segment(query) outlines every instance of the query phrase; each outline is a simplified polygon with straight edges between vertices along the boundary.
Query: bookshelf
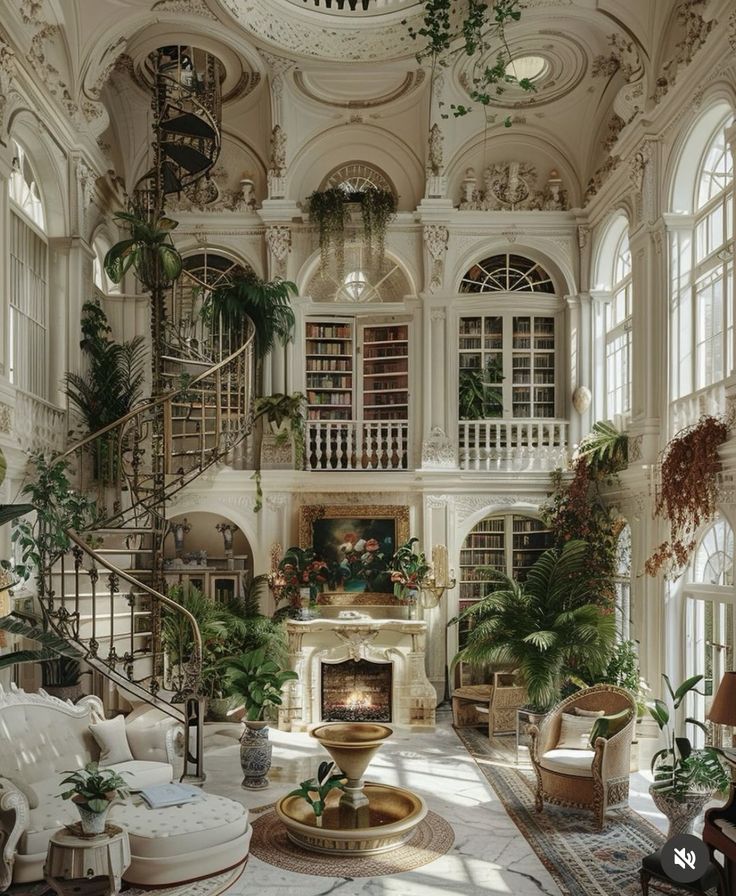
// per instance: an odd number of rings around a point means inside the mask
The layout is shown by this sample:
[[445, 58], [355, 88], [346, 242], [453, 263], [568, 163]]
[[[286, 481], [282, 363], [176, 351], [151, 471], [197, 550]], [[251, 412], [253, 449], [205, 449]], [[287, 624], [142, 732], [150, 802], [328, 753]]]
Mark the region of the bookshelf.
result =
[[363, 419], [367, 421], [386, 420], [408, 421], [409, 383], [409, 349], [407, 324], [365, 325], [362, 331], [363, 370], [362, 374]]
[[516, 418], [537, 417], [555, 417], [555, 367], [554, 358], [555, 336], [555, 322], [553, 317], [530, 316], [516, 317], [512, 317], [512, 370], [511, 397], [512, 415]]
[[355, 350], [353, 321], [311, 320], [306, 323], [306, 336], [305, 343], [307, 414], [308, 420], [352, 420], [354, 403], [354, 364]]
[[485, 370], [490, 364], [503, 369], [504, 379], [498, 386], [503, 395], [503, 406], [507, 416], [509, 407], [513, 418], [554, 418], [556, 414], [555, 323], [554, 316], [504, 314], [491, 316], [479, 315], [462, 317], [459, 321], [458, 344], [460, 372]]
[[[468, 535], [462, 545], [459, 561], [459, 607], [461, 611], [480, 600], [490, 587], [482, 571], [484, 566], [506, 573], [520, 581], [524, 580], [526, 573], [543, 551], [552, 545], [552, 535], [541, 520], [530, 517], [513, 514], [504, 514], [486, 518], [478, 523]], [[458, 632], [461, 646], [469, 627], [466, 623]]]

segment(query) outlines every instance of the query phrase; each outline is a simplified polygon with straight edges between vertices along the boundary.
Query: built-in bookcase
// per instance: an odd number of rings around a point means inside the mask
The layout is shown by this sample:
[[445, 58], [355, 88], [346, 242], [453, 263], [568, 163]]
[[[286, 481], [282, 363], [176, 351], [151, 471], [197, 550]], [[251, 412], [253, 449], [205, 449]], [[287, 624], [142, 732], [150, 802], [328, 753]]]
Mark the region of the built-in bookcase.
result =
[[[521, 418], [554, 418], [556, 414], [555, 318], [551, 316], [529, 315], [519, 316], [507, 314], [490, 316], [482, 315], [460, 317], [458, 343], [460, 371], [503, 370], [503, 379], [495, 388], [503, 395], [503, 413], [498, 416]], [[487, 381], [493, 382], [493, 377], [486, 377]]]
[[308, 420], [323, 420], [408, 421], [409, 391], [409, 328], [407, 323], [375, 324], [358, 324], [353, 320], [313, 320], [306, 321], [305, 370]]
[[[488, 593], [491, 587], [483, 568], [491, 568], [505, 573], [520, 581], [524, 580], [526, 573], [543, 551], [552, 546], [552, 535], [543, 522], [535, 518], [513, 514], [491, 516], [479, 522], [467, 536], [460, 551], [459, 570], [459, 598], [461, 610], [475, 603]], [[469, 626], [463, 625], [460, 631], [461, 644]]]

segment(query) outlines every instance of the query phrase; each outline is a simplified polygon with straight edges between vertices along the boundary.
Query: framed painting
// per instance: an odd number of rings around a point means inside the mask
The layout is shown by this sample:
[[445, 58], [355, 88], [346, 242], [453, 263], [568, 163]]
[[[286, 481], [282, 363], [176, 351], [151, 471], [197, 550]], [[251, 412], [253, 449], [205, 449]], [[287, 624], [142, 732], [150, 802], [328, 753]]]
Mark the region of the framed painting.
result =
[[392, 600], [393, 589], [387, 565], [398, 547], [409, 539], [409, 507], [401, 505], [367, 505], [359, 507], [343, 505], [307, 505], [300, 508], [299, 542], [302, 547], [313, 547], [318, 558], [326, 562], [330, 571], [331, 587], [323, 594], [324, 602], [349, 604], [353, 599], [363, 603], [380, 603]]

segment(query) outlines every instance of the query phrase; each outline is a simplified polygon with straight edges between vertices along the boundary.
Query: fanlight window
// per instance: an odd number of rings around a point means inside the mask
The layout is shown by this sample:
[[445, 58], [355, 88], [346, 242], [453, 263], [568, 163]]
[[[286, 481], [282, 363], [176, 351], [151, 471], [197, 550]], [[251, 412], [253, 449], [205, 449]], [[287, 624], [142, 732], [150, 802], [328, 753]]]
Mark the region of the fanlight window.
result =
[[342, 166], [334, 170], [324, 181], [322, 185], [323, 190], [334, 188], [339, 188], [347, 194], [360, 193], [371, 188], [395, 194], [395, 189], [386, 176], [376, 168], [361, 162], [354, 162]]
[[13, 150], [12, 171], [9, 181], [9, 196], [14, 202], [36, 226], [45, 232], [45, 221], [43, 205], [35, 176], [33, 172], [25, 151], [16, 141], [12, 141]]
[[473, 265], [462, 279], [460, 293], [511, 292], [524, 292], [554, 294], [555, 290], [553, 282], [547, 271], [534, 261], [522, 256], [506, 253], [487, 258]]
[[229, 353], [232, 347], [228, 340], [223, 341], [219, 333], [213, 338], [201, 317], [200, 313], [207, 296], [208, 291], [226, 282], [239, 273], [250, 271], [250, 267], [228, 257], [204, 250], [184, 258], [182, 275], [174, 285], [170, 294], [170, 306], [167, 317], [167, 340], [170, 350], [179, 355], [196, 359], [210, 361]]
[[706, 585], [727, 586], [733, 586], [733, 564], [734, 542], [733, 530], [725, 521], [719, 520], [709, 529], [703, 538], [694, 556], [692, 568], [692, 582]]
[[726, 127], [718, 131], [705, 154], [698, 187], [698, 195], [697, 208], [699, 209], [728, 187], [733, 179], [733, 158], [726, 142]]
[[405, 275], [397, 263], [386, 256], [379, 268], [374, 257], [371, 257], [362, 244], [351, 246], [346, 244], [344, 274], [339, 278], [333, 269], [324, 272], [318, 271], [309, 283], [307, 294], [316, 302], [356, 303], [360, 304], [403, 301], [404, 297], [411, 292], [411, 287]]

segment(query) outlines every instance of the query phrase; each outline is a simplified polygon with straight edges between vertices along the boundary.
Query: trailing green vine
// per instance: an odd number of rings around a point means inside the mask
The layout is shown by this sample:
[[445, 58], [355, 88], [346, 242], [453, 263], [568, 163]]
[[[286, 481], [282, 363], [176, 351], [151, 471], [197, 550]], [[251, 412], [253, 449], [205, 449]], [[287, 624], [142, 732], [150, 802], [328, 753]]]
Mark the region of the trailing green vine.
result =
[[322, 191], [316, 191], [308, 197], [310, 224], [317, 226], [319, 235], [320, 259], [320, 271], [326, 271], [329, 260], [330, 247], [334, 248], [338, 275], [344, 270], [344, 252], [345, 230], [348, 217], [348, 210], [345, 203], [346, 195], [340, 188], [335, 187]]
[[383, 263], [385, 247], [385, 237], [388, 225], [395, 215], [397, 208], [397, 200], [392, 192], [369, 187], [361, 196], [361, 206], [364, 238], [369, 256], [372, 256], [375, 242], [376, 258], [376, 265], [379, 271]]
[[[467, 87], [470, 99], [486, 108], [504, 91], [512, 83], [528, 93], [536, 89], [528, 78], [518, 79], [506, 71], [512, 59], [505, 33], [506, 26], [520, 20], [522, 8], [521, 0], [496, 0], [490, 3], [479, 0], [465, 0], [464, 11], [460, 12], [456, 0], [425, 0], [422, 26], [416, 29], [409, 25], [408, 32], [412, 40], [425, 40], [424, 46], [415, 55], [419, 63], [429, 60], [433, 74], [437, 66], [446, 67], [454, 56], [461, 53], [474, 58], [471, 74]], [[470, 114], [473, 108], [462, 104], [451, 104], [450, 109], [454, 118]], [[492, 65], [487, 62], [488, 54], [499, 44], [502, 48]], [[511, 118], [507, 115], [503, 126], [511, 127]], [[449, 113], [442, 113], [442, 118], [449, 118]]]

